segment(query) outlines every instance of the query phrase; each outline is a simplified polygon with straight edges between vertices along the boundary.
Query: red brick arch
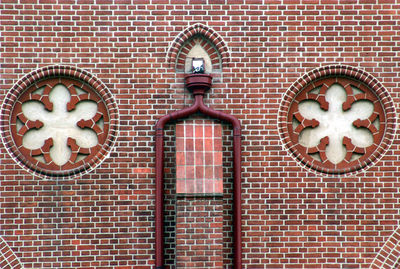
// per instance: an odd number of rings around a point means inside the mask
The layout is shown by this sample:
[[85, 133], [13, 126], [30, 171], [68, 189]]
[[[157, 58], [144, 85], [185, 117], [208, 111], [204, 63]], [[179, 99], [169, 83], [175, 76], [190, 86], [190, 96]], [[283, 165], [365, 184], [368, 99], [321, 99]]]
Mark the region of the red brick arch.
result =
[[375, 258], [373, 262], [370, 267], [370, 269], [387, 268], [399, 268], [400, 266], [400, 225], [389, 238], [379, 252]]
[[[220, 66], [220, 68], [224, 68], [228, 66], [230, 55], [228, 48], [225, 42], [221, 36], [211, 28], [205, 25], [198, 23], [187, 28], [178, 34], [172, 43], [168, 51], [167, 56], [167, 61], [170, 67], [179, 70], [183, 69], [184, 62], [187, 54], [190, 50], [191, 43], [189, 41], [194, 39], [196, 37], [201, 37], [205, 40], [201, 44], [210, 56], [213, 66]], [[186, 45], [188, 50], [182, 50], [187, 48], [185, 48]]]
[[19, 259], [15, 254], [14, 252], [9, 246], [4, 239], [0, 236], [0, 268], [18, 269], [23, 267]]

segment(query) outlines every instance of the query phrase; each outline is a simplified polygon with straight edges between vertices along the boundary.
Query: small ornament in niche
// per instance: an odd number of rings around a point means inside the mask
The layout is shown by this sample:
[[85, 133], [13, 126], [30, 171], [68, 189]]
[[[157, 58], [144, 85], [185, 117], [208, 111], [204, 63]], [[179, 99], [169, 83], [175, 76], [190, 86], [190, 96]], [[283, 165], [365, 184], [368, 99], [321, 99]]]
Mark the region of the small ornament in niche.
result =
[[192, 73], [195, 74], [201, 74], [205, 73], [205, 66], [204, 59], [202, 58], [193, 58], [192, 61]]

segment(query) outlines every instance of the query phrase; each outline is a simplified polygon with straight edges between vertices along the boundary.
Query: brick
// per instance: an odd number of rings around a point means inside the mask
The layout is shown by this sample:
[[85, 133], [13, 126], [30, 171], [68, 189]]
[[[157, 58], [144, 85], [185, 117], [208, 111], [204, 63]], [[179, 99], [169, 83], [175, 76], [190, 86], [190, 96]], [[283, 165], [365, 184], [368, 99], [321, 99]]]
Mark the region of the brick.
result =
[[[57, 1], [3, 0], [0, 5], [2, 19], [0, 45], [2, 71], [0, 77], [2, 112], [0, 123], [3, 142], [0, 147], [0, 268], [154, 268], [155, 142], [155, 123], [161, 116], [192, 105], [193, 99], [183, 83], [185, 58], [197, 40], [209, 54], [213, 70], [213, 85], [203, 98], [208, 107], [234, 115], [242, 124], [242, 212], [243, 268], [322, 268], [393, 268], [400, 251], [398, 222], [399, 194], [399, 148], [397, 122], [400, 98], [398, 17], [400, 6], [393, 0], [369, 1], [324, 1], [272, 0], [266, 4], [256, 0], [213, 1], [209, 6], [205, 0], [188, 1], [108, 0]], [[204, 268], [233, 268], [232, 202], [233, 184], [233, 131], [228, 123], [203, 117], [198, 113], [186, 119], [170, 122], [165, 126], [164, 139], [164, 238], [166, 267], [177, 266]], [[42, 74], [34, 74], [28, 81], [19, 81], [32, 71], [54, 65], [80, 68], [100, 81], [109, 89], [118, 106], [109, 110], [119, 115], [118, 131], [110, 135], [117, 138], [113, 151], [99, 154], [100, 165], [83, 174], [66, 179], [44, 178], [19, 166], [20, 160], [9, 155], [7, 151], [16, 149], [9, 140], [11, 133], [4, 129], [16, 97], [8, 95], [11, 88], [18, 95], [23, 84], [43, 78]], [[333, 70], [345, 70], [344, 75], [355, 73], [369, 85], [378, 82], [373, 89], [388, 111], [380, 123], [394, 115], [385, 132], [391, 134], [379, 146], [376, 161], [368, 162], [359, 172], [332, 175], [310, 169], [303, 160], [294, 158], [286, 147], [291, 140], [283, 135], [289, 128], [280, 125], [286, 119], [282, 112], [291, 105], [286, 99], [298, 94], [289, 88], [301, 89], [317, 75], [304, 75], [319, 67], [321, 71], [332, 76]], [[198, 197], [179, 197], [178, 193], [198, 194], [198, 188], [207, 193], [221, 195], [207, 200], [208, 204]], [[193, 153], [204, 148], [204, 159]], [[196, 121], [204, 122], [204, 127], [196, 125]], [[211, 121], [222, 128], [212, 128]], [[187, 163], [184, 151], [190, 152]], [[198, 237], [189, 238], [196, 230]], [[355, 71], [369, 72], [370, 76]], [[203, 177], [197, 183], [196, 175]], [[176, 222], [184, 219], [191, 223]]]

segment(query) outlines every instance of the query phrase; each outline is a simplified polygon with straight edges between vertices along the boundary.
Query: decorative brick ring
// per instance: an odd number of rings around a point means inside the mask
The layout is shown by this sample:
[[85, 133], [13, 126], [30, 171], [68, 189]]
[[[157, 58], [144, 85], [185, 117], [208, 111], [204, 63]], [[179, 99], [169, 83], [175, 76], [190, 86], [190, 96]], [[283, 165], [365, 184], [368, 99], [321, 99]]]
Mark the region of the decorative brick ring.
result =
[[308, 73], [296, 81], [288, 90], [281, 104], [279, 116], [279, 129], [282, 141], [289, 150], [294, 158], [302, 165], [315, 171], [330, 174], [347, 174], [357, 172], [376, 163], [383, 155], [393, 141], [396, 123], [395, 110], [392, 100], [387, 90], [370, 74], [352, 67], [340, 65], [319, 68]]
[[116, 104], [110, 92], [104, 84], [88, 72], [73, 67], [51, 66], [30, 73], [17, 82], [7, 95], [1, 109], [2, 118], [0, 124], [3, 142], [7, 150], [20, 166], [41, 177], [73, 177], [87, 172], [93, 169], [103, 161], [111, 150], [116, 139], [118, 116]]

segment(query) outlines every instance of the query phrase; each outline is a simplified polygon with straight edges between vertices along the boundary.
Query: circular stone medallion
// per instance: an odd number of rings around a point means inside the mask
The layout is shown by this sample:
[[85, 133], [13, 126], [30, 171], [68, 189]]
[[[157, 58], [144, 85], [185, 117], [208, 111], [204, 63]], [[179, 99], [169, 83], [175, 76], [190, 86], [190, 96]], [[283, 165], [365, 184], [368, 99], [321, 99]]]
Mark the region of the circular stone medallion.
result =
[[293, 156], [300, 164], [318, 172], [329, 174], [344, 174], [356, 172], [377, 162], [388, 148], [393, 139], [396, 119], [392, 100], [387, 91], [374, 77], [363, 71], [347, 66], [327, 66], [310, 72], [299, 79], [289, 88], [281, 103], [279, 121], [279, 130], [283, 142]]
[[1, 126], [3, 142], [11, 156], [25, 169], [42, 177], [71, 177], [88, 172], [93, 169], [105, 159], [115, 142], [117, 130], [117, 106], [110, 92], [104, 84], [88, 72], [72, 67], [52, 66], [35, 71], [27, 75], [15, 84], [6, 97], [1, 110], [2, 119]]

